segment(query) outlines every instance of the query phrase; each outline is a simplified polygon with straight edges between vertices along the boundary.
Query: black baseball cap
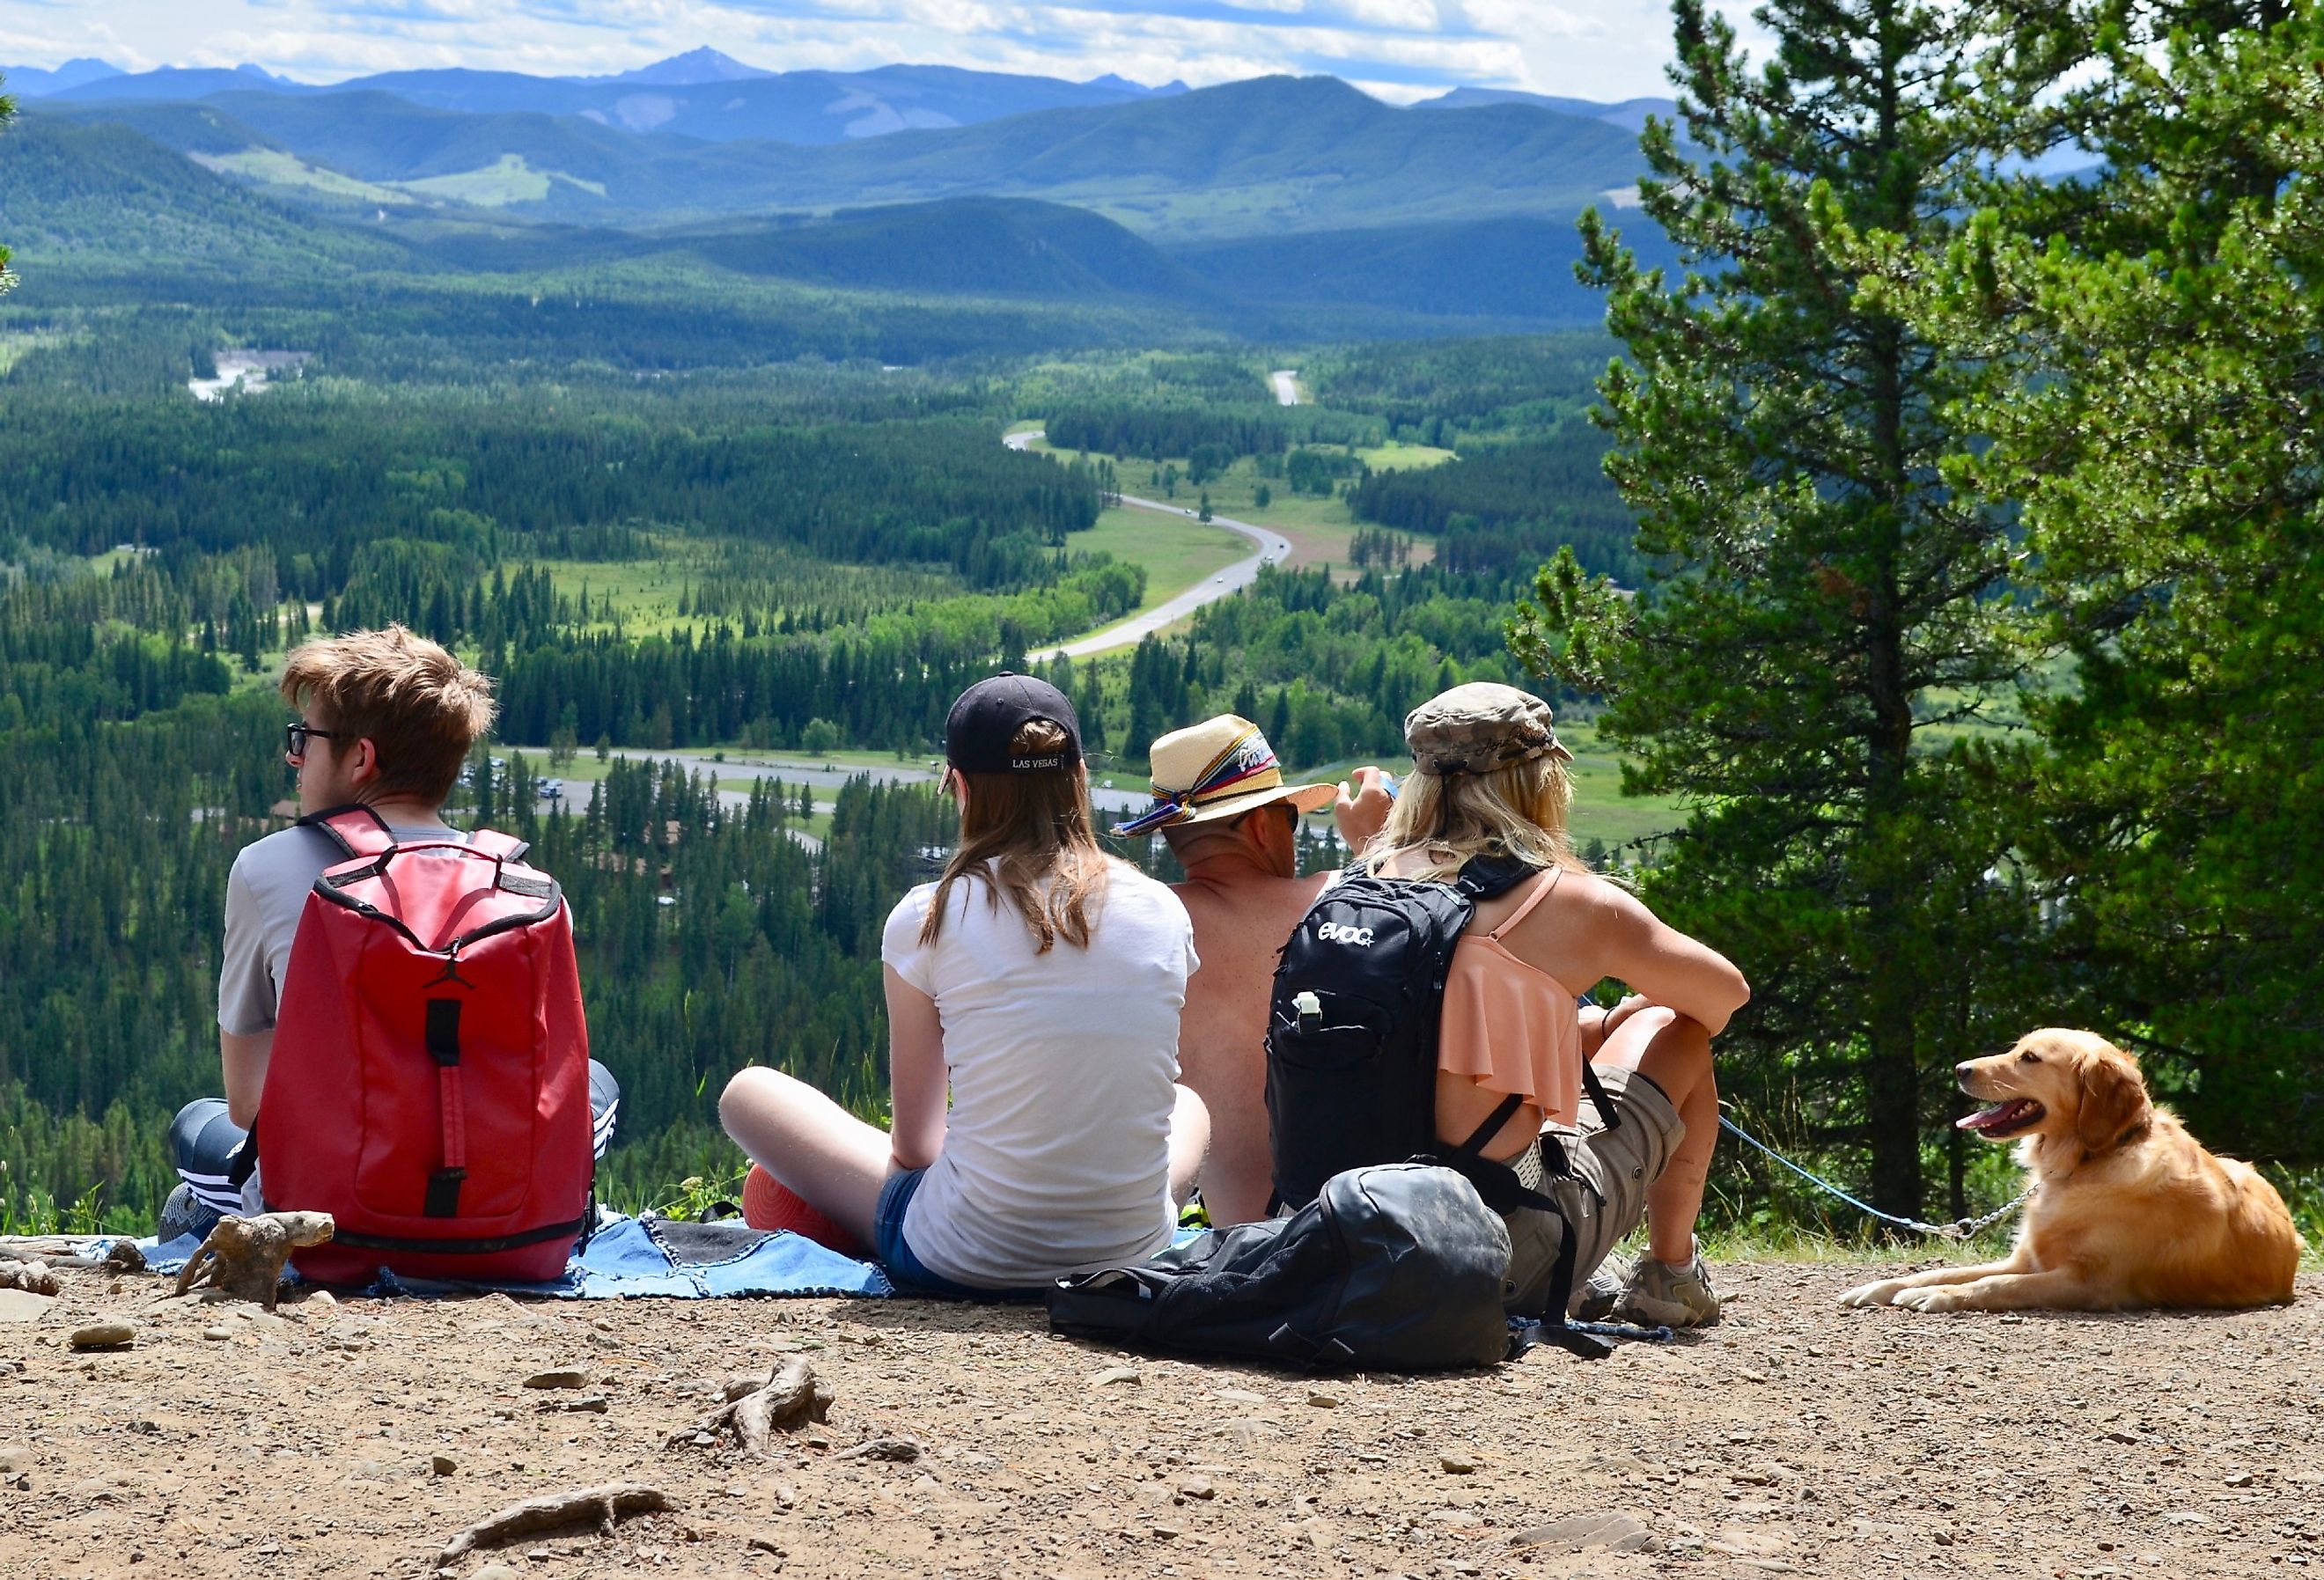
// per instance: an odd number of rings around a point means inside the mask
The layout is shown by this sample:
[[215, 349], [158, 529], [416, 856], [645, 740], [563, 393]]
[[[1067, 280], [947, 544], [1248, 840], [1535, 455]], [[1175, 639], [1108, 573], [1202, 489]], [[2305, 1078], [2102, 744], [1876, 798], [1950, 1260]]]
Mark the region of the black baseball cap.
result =
[[[954, 768], [964, 772], [1054, 772], [1075, 765], [1083, 761], [1080, 728], [1073, 705], [1059, 689], [1038, 679], [1005, 671], [970, 687], [955, 701], [947, 718], [945, 741], [947, 759]], [[1036, 719], [1060, 725], [1069, 738], [1062, 751], [1036, 757], [1015, 757], [1009, 748], [1019, 727]]]

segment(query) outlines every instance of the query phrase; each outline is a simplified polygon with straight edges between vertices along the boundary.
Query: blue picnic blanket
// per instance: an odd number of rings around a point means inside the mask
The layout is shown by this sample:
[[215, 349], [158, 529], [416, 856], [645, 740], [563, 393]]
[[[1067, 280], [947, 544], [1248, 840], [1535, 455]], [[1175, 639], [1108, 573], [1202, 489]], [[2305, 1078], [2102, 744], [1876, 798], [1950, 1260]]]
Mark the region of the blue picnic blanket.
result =
[[[857, 1261], [792, 1233], [752, 1230], [735, 1220], [704, 1224], [663, 1219], [607, 1216], [556, 1282], [467, 1282], [399, 1278], [390, 1270], [374, 1287], [375, 1292], [420, 1295], [459, 1293], [485, 1289], [545, 1298], [590, 1299], [653, 1297], [688, 1299], [738, 1297], [829, 1296], [890, 1297], [897, 1291], [878, 1263]], [[152, 1272], [176, 1274], [198, 1248], [199, 1239], [188, 1234], [168, 1242], [137, 1241]]]

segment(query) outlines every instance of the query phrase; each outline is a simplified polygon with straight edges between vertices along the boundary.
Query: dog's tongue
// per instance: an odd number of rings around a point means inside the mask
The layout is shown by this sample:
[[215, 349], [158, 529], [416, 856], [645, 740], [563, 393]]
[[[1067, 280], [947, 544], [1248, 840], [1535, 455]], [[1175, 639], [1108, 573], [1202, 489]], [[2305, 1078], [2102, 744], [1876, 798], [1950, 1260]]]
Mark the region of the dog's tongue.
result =
[[1956, 1121], [1957, 1129], [1982, 1131], [2001, 1127], [2015, 1121], [2033, 1106], [2030, 1099], [2010, 1099]]

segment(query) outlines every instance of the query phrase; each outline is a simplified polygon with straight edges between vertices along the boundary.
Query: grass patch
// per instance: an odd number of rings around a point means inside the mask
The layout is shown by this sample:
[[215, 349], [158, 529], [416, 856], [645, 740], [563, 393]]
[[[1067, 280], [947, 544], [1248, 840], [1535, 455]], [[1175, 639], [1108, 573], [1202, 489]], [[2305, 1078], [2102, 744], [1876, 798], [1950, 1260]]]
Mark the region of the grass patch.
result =
[[1140, 611], [1157, 606], [1254, 552], [1249, 541], [1223, 528], [1142, 509], [1121, 507], [1103, 510], [1093, 528], [1068, 535], [1070, 551], [1107, 551], [1117, 560], [1144, 567], [1148, 578]]
[[[1121, 490], [1173, 505], [1196, 506], [1204, 492], [1209, 494], [1213, 513], [1278, 531], [1294, 544], [1287, 564], [1298, 568], [1323, 563], [1347, 568], [1351, 539], [1366, 524], [1355, 521], [1345, 500], [1335, 494], [1327, 497], [1293, 494], [1283, 479], [1260, 477], [1256, 457], [1242, 457], [1200, 487], [1185, 482], [1185, 460], [1174, 461], [1180, 476], [1174, 491], [1167, 493], [1152, 482], [1152, 474], [1164, 463], [1131, 458], [1116, 464]], [[1065, 461], [1111, 459], [1106, 453], [1063, 449], [1040, 439], [1028, 448]], [[1419, 536], [1414, 540], [1414, 562], [1425, 564], [1434, 557], [1434, 540]], [[1375, 454], [1394, 451], [1411, 457], [1451, 455], [1416, 446], [1389, 445]], [[1038, 430], [1038, 421], [1014, 423], [1010, 433]], [[1257, 503], [1260, 487], [1268, 489], [1268, 504]], [[1140, 513], [1141, 519], [1163, 520], [1150, 513]], [[1418, 467], [1419, 460], [1406, 460], [1402, 465]]]
[[399, 182], [402, 189], [415, 194], [445, 199], [478, 207], [500, 207], [546, 199], [555, 182], [562, 181], [604, 199], [606, 189], [602, 183], [580, 180], [558, 171], [534, 170], [521, 155], [505, 152], [493, 165], [465, 172]]
[[254, 148], [229, 154], [190, 153], [191, 160], [209, 170], [270, 185], [304, 189], [334, 197], [385, 204], [404, 202], [406, 194], [395, 188], [365, 181], [309, 164], [284, 150]]
[[1372, 470], [1416, 470], [1433, 467], [1455, 458], [1455, 453], [1450, 449], [1392, 440], [1385, 445], [1358, 450], [1359, 458]]

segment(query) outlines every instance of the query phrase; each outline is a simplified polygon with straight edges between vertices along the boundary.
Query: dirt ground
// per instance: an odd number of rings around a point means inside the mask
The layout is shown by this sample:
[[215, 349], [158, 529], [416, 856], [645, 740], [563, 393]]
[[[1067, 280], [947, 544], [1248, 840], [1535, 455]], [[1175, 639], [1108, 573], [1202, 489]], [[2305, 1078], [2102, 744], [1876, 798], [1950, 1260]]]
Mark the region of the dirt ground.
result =
[[[2310, 1274], [2292, 1307], [2221, 1315], [1934, 1317], [1833, 1305], [1865, 1269], [1766, 1263], [1716, 1269], [1731, 1305], [1726, 1324], [1682, 1346], [1630, 1345], [1595, 1363], [1549, 1350], [1487, 1373], [1306, 1379], [1264, 1370], [1126, 1354], [1048, 1335], [1039, 1309], [872, 1301], [540, 1303], [306, 1298], [271, 1317], [248, 1306], [165, 1299], [162, 1280], [72, 1271], [58, 1301], [0, 1322], [0, 1575], [422, 1576], [457, 1530], [515, 1500], [607, 1482], [644, 1482], [669, 1493], [674, 1511], [521, 1540], [452, 1564], [455, 1575], [1582, 1576], [1932, 1574], [2248, 1575], [2324, 1569], [2324, 1287]], [[802, 1354], [837, 1396], [828, 1423], [785, 1437], [771, 1461], [669, 1437], [709, 1414], [719, 1381]], [[106, 1315], [135, 1324], [134, 1348], [77, 1354], [69, 1332]], [[910, 1437], [925, 1450], [915, 1464], [842, 1455], [867, 1437]], [[558, 1367], [586, 1370], [580, 1389], [528, 1390], [528, 1377]]]

